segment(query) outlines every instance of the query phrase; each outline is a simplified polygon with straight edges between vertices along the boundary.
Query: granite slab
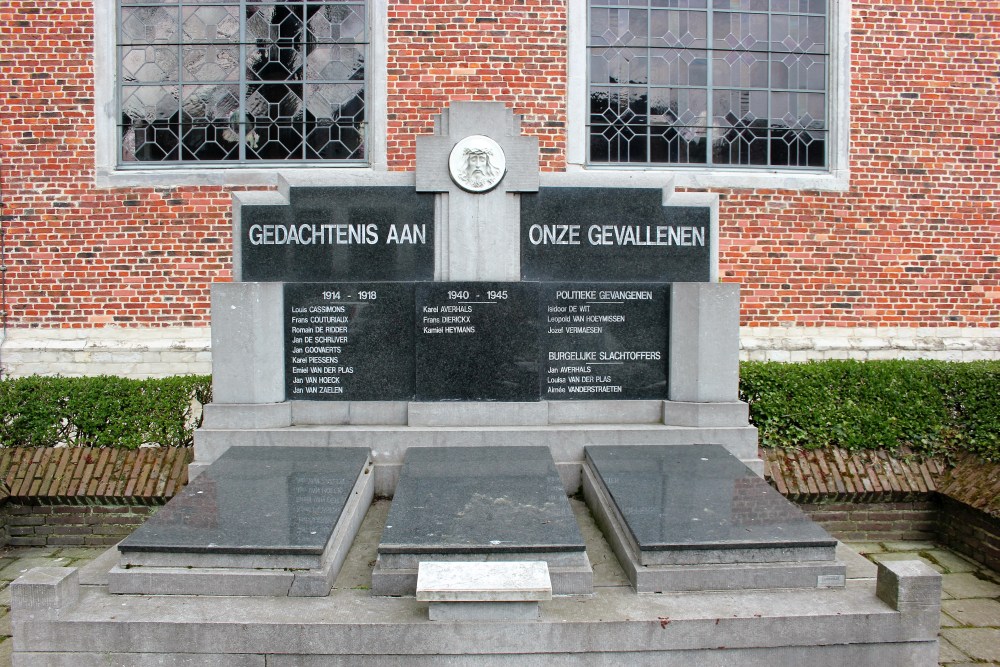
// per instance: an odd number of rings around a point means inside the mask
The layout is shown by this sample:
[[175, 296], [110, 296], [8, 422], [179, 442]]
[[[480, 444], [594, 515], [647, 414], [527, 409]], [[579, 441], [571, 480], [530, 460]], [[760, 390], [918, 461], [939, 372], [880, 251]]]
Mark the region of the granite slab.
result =
[[522, 279], [544, 281], [701, 282], [710, 280], [712, 261], [712, 241], [711, 211], [709, 207], [663, 206], [663, 191], [659, 188], [544, 187], [536, 193], [521, 193], [521, 259]]
[[584, 552], [584, 543], [548, 447], [511, 446], [507, 447], [487, 447], [411, 448], [406, 455], [387, 521], [378, 550], [379, 554], [496, 554], [509, 553]]
[[667, 360], [669, 285], [662, 283], [541, 283], [542, 339], [543, 398], [547, 400], [598, 399], [635, 400], [667, 398]]
[[692, 445], [688, 446], [590, 446], [584, 450], [588, 463], [599, 478], [640, 551], [701, 551], [740, 550], [745, 555], [754, 550], [766, 550], [772, 554], [793, 553], [786, 550], [818, 550], [809, 560], [820, 560], [825, 549], [834, 550], [837, 541], [720, 445]]
[[310, 401], [336, 400], [345, 401], [405, 401], [414, 397], [414, 337], [408, 333], [413, 329], [413, 283], [388, 282], [372, 283], [293, 283], [284, 285], [285, 315], [285, 368], [286, 396], [293, 400]]
[[224, 555], [233, 554], [307, 556], [318, 557], [322, 555], [354, 487], [368, 462], [369, 452], [366, 448], [290, 447], [231, 447], [173, 499], [119, 545], [122, 555], [147, 553]]
[[443, 282], [417, 284], [415, 291], [415, 311], [416, 397], [418, 401], [458, 400], [481, 401], [539, 401], [538, 285], [531, 283], [496, 282]]
[[432, 280], [434, 269], [434, 196], [428, 193], [418, 193], [409, 187], [314, 187], [292, 188], [288, 206], [243, 206], [240, 210], [238, 243], [240, 250], [243, 281], [296, 282], [352, 280], [358, 281]]

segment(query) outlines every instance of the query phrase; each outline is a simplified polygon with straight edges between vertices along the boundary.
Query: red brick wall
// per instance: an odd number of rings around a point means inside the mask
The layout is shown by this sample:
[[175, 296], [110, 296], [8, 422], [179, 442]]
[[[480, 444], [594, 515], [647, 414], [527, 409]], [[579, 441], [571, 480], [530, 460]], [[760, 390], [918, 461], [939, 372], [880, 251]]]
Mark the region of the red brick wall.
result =
[[8, 537], [6, 544], [10, 546], [72, 546], [95, 547], [115, 545], [141, 525], [158, 509], [159, 505], [116, 504], [89, 505], [10, 504], [0, 509], [0, 518], [5, 521]]
[[433, 118], [451, 100], [500, 101], [522, 116], [522, 132], [539, 137], [542, 170], [559, 171], [565, 164], [566, 80], [566, 5], [560, 0], [508, 0], [504, 2], [443, 2], [432, 0], [414, 0], [410, 2], [391, 2], [389, 12], [388, 74], [389, 118], [388, 162], [393, 170], [413, 170], [415, 155], [415, 135], [433, 132]]
[[[1000, 52], [1000, 0], [977, 2], [879, 3], [855, 0], [853, 21], [851, 187], [847, 193], [724, 191], [720, 211], [721, 276], [743, 285], [743, 323], [753, 325], [1000, 326], [1000, 215], [1000, 92], [996, 54]], [[208, 324], [209, 283], [230, 278], [230, 193], [215, 187], [94, 189], [92, 2], [76, 0], [8, 0], [0, 4], [0, 133], [10, 326], [62, 327]], [[431, 132], [433, 117], [450, 100], [500, 100], [524, 116], [523, 131], [540, 137], [543, 170], [559, 171], [565, 164], [566, 2], [538, 0], [468, 3], [389, 2], [388, 159], [391, 170], [413, 169], [415, 135]]]
[[837, 539], [848, 542], [916, 540], [923, 541], [937, 541], [938, 534], [939, 506], [929, 495], [927, 499], [896, 502], [842, 502], [810, 503], [798, 505], [804, 512]]
[[729, 194], [721, 207], [721, 276], [744, 285], [743, 316], [746, 324], [933, 326], [1000, 326], [1000, 217], [995, 204], [1000, 198], [1000, 73], [1000, 2], [875, 2], [855, 0], [852, 21], [851, 189], [845, 194], [758, 192]]
[[948, 497], [943, 497], [938, 528], [939, 539], [955, 550], [986, 565], [995, 570], [1000, 571], [1000, 519]]
[[57, 326], [61, 327], [187, 325], [208, 324], [209, 283], [230, 278], [230, 195], [217, 188], [139, 189], [94, 189], [94, 57], [92, 4], [68, 0], [7, 0], [0, 4], [4, 40], [0, 44], [0, 141], [8, 274], [8, 317], [12, 327]]

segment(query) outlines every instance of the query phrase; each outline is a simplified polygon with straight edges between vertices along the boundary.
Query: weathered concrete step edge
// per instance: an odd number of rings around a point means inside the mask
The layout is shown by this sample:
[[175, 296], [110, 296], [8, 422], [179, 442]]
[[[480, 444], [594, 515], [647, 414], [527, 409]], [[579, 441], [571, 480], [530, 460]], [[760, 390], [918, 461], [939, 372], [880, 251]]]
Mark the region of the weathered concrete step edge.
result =
[[[842, 667], [846, 665], [878, 664], [884, 667], [936, 667], [939, 649], [937, 641], [900, 644], [861, 644], [826, 646], [733, 649], [719, 647], [692, 650], [608, 652], [590, 651], [586, 653], [447, 656], [447, 666], [456, 667], [461, 665], [480, 666], [486, 663], [508, 665], [515, 667], [602, 667], [627, 664], [633, 667], [730, 667], [734, 665], [767, 665], [771, 667]], [[181, 664], [187, 667], [301, 667], [319, 664], [349, 664], [353, 667], [440, 667], [443, 658], [435, 655], [277, 655], [247, 654], [233, 655], [176, 653], [165, 656], [131, 653], [50, 653], [41, 655], [31, 653], [32, 664], [47, 667], [105, 667], [109, 664], [139, 667], [144, 665]]]
[[641, 595], [605, 591], [597, 600], [558, 598], [541, 604], [542, 622], [491, 623], [487, 642], [480, 627], [429, 623], [422, 603], [402, 598], [372, 599], [366, 591], [336, 591], [328, 599], [256, 598], [235, 608], [227, 598], [172, 596], [137, 597], [108, 595], [101, 587], [83, 587], [78, 602], [61, 611], [57, 620], [38, 618], [19, 627], [13, 650], [148, 653], [174, 653], [181, 645], [187, 653], [296, 653], [308, 645], [312, 654], [466, 654], [658, 650], [662, 651], [719, 647], [738, 648], [879, 642], [936, 641], [938, 607], [901, 614], [876, 598], [869, 582], [839, 590], [782, 591], [735, 595], [722, 594]]

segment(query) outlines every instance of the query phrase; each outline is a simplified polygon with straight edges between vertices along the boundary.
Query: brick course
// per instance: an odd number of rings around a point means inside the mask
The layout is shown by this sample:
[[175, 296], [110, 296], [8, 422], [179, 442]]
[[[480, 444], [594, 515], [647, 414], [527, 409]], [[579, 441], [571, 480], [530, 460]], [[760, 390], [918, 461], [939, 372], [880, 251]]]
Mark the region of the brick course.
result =
[[187, 464], [192, 458], [190, 448], [152, 448], [136, 450], [85, 448], [0, 448], [0, 539], [0, 543], [15, 546], [112, 546], [133, 531], [187, 483]]
[[134, 450], [83, 447], [57, 448], [0, 448], [0, 501], [10, 501], [14, 506], [8, 511], [12, 516], [49, 514], [60, 515], [80, 515], [94, 513], [93, 505], [110, 504], [144, 505], [159, 504], [172, 497], [187, 483], [187, 466], [193, 458], [191, 449], [179, 447], [145, 448]]
[[61, 506], [35, 505], [9, 505], [0, 511], [4, 518], [9, 537], [5, 543], [11, 546], [112, 546], [136, 529], [158, 509], [159, 503], [151, 505], [123, 503], [119, 505], [81, 506], [72, 508], [77, 512], [69, 514], [53, 514], [51, 510], [61, 510]]
[[838, 539], [849, 541], [917, 540], [938, 541], [994, 569], [1000, 569], [1000, 465], [985, 462], [970, 454], [956, 456], [952, 466], [935, 459], [921, 459], [903, 451], [898, 458], [883, 451], [849, 451], [831, 448], [820, 450], [794, 450], [760, 449], [765, 466], [765, 476], [772, 485]]
[[933, 541], [938, 538], [938, 521], [940, 506], [936, 500], [928, 499], [921, 501], [902, 502], [808, 503], [798, 505], [806, 514], [838, 539], [855, 542], [908, 540]]
[[[851, 184], [845, 193], [720, 189], [720, 276], [744, 286], [742, 322], [745, 326], [803, 326], [1000, 327], [1000, 224], [994, 203], [1000, 199], [1000, 88], [995, 54], [1000, 53], [1000, 0], [978, 2], [888, 3], [854, 0], [852, 22]], [[100, 189], [95, 188], [93, 3], [85, 0], [8, 0], [0, 5], [0, 120], [9, 324], [14, 327], [207, 326], [210, 282], [231, 279], [230, 190], [216, 186]], [[523, 132], [540, 137], [543, 170], [562, 171], [566, 160], [566, 3], [542, 0], [459, 3], [388, 1], [388, 166], [397, 172], [413, 169], [415, 135], [430, 132], [433, 118], [450, 100], [500, 100], [524, 117]]]

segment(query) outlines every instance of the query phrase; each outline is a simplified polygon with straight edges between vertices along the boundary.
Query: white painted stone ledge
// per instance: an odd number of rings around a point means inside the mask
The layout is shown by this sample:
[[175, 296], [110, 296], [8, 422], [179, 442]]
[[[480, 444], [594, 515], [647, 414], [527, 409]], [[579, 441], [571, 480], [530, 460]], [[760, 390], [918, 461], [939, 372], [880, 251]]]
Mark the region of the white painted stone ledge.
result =
[[878, 360], [889, 359], [933, 359], [951, 361], [967, 361], [1000, 359], [1000, 328], [948, 327], [785, 327], [740, 327], [740, 360], [795, 362], [830, 359]]
[[184, 374], [211, 374], [211, 350], [210, 327], [201, 327], [93, 328], [54, 329], [8, 329], [0, 342], [0, 368], [6, 376], [57, 375], [73, 377], [107, 374], [138, 378], [161, 377]]

